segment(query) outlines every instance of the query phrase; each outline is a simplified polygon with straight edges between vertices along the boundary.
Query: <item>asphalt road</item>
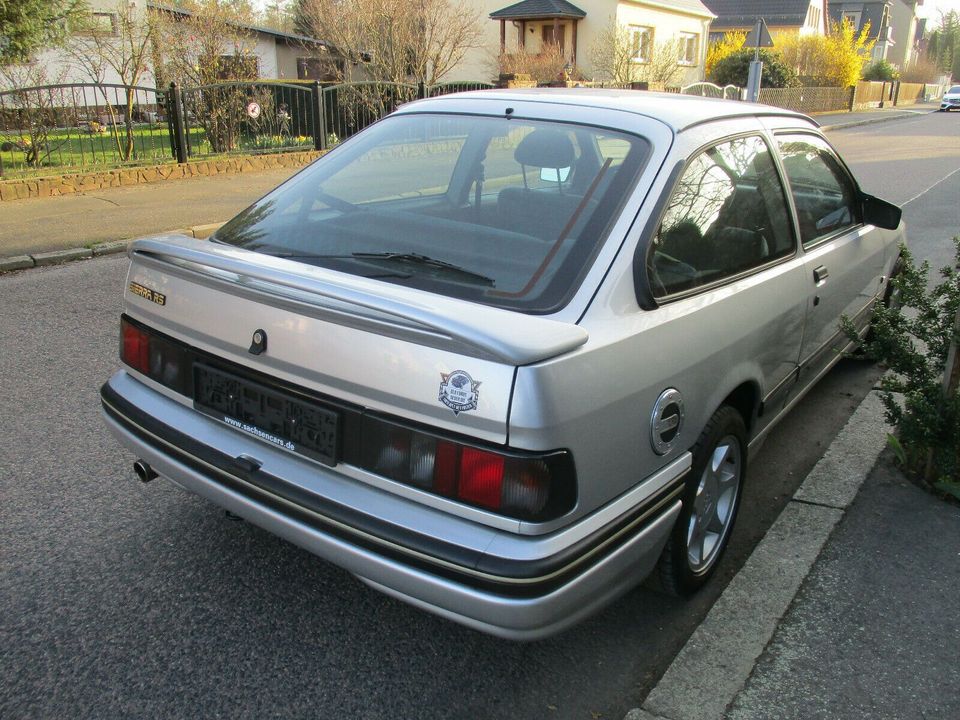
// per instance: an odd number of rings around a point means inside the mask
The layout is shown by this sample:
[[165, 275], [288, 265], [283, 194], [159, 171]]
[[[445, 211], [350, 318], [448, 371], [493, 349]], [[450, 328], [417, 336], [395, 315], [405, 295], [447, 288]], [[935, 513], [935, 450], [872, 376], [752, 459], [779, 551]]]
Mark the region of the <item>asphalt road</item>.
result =
[[[641, 586], [596, 617], [554, 639], [520, 645], [490, 638], [422, 613], [365, 587], [344, 572], [248, 524], [231, 521], [215, 507], [162, 481], [143, 486], [132, 478], [132, 457], [116, 445], [100, 423], [96, 390], [116, 367], [119, 295], [127, 260], [113, 257], [0, 277], [0, 387], [7, 406], [0, 430], [0, 718], [111, 717], [620, 718], [644, 696], [879, 374], [866, 361], [844, 360], [771, 435], [751, 469], [740, 521], [716, 580], [697, 598], [683, 603]], [[956, 220], [960, 173], [927, 190], [959, 165], [957, 116], [934, 115], [832, 134], [868, 190], [906, 204], [918, 256], [950, 257], [948, 238], [960, 229]], [[890, 147], [902, 156], [886, 161]]]

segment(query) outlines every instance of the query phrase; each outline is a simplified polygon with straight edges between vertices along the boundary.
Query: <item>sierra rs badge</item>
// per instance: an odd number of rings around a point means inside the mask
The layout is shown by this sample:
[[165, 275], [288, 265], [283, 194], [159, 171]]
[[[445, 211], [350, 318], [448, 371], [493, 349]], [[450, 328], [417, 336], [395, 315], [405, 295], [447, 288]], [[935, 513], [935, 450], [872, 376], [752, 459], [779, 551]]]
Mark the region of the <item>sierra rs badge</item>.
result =
[[450, 373], [441, 373], [442, 380], [439, 390], [439, 401], [452, 410], [456, 416], [461, 412], [477, 409], [479, 396], [478, 388], [482, 383], [473, 380], [469, 374], [461, 370], [456, 370]]
[[130, 292], [146, 299], [159, 305], [164, 306], [166, 302], [166, 297], [164, 294], [148, 288], [135, 282], [129, 282], [129, 288]]

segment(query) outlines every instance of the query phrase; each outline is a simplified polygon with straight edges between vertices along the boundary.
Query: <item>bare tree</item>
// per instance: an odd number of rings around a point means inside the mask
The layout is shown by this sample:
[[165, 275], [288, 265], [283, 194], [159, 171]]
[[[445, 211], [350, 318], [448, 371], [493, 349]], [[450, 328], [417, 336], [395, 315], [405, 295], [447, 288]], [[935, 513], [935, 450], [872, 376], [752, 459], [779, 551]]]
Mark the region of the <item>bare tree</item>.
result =
[[51, 154], [65, 144], [66, 140], [54, 141], [51, 135], [55, 128], [73, 120], [64, 116], [67, 103], [64, 88], [57, 86], [64, 78], [65, 68], [55, 77], [49, 76], [44, 65], [36, 61], [19, 64], [0, 64], [0, 88], [9, 88], [14, 91], [5, 95], [3, 110], [14, 118], [14, 133], [7, 132], [0, 140], [0, 152], [11, 152], [15, 150], [23, 152], [24, 165], [35, 168], [41, 166], [49, 160]]
[[632, 37], [627, 27], [612, 19], [597, 35], [595, 40], [589, 49], [589, 57], [597, 76], [612, 83], [625, 85], [640, 80], [639, 73], [640, 66], [634, 59], [635, 51]]
[[608, 25], [600, 32], [588, 52], [596, 74], [602, 78], [616, 84], [627, 84], [635, 82], [647, 82], [653, 84], [671, 85], [677, 83], [686, 71], [680, 63], [681, 41], [674, 39], [653, 43], [645, 52], [648, 57], [638, 58], [638, 48], [634, 37], [628, 28], [612, 19]]
[[255, 80], [258, 75], [257, 58], [255, 54], [256, 40], [249, 26], [251, 20], [250, 9], [245, 3], [236, 3], [223, 0], [196, 0], [171, 9], [156, 8], [155, 29], [157, 39], [155, 65], [158, 78], [200, 88], [191, 90], [190, 97], [185, 99], [188, 113], [195, 115], [204, 128], [206, 138], [214, 152], [224, 152], [235, 148], [248, 104], [253, 101], [261, 106], [267, 99], [263, 92], [254, 97], [252, 86], [229, 85], [223, 81]]
[[245, 6], [218, 0], [196, 0], [182, 3], [178, 8], [154, 8], [157, 55], [155, 65], [159, 79], [194, 85], [205, 85], [225, 79], [253, 79], [257, 76], [255, 49], [256, 39], [248, 27], [252, 18]]
[[661, 84], [665, 86], [676, 85], [686, 72], [686, 67], [680, 64], [682, 43], [678, 38], [655, 43], [652, 49], [650, 60], [643, 68], [640, 79], [653, 84]]
[[362, 63], [366, 73], [372, 80], [395, 83], [420, 82], [429, 85], [436, 84], [460, 62], [467, 51], [480, 45], [482, 33], [479, 12], [464, 0], [323, 0], [299, 0], [296, 10], [296, 27], [302, 34], [320, 39], [335, 47], [348, 63], [355, 65]]
[[[136, 92], [135, 88], [148, 73], [155, 40], [156, 23], [152, 14], [140, 9], [134, 4], [119, 0], [116, 6], [110, 10], [110, 17], [88, 15], [74, 33], [66, 48], [73, 64], [98, 86], [111, 121], [111, 131], [121, 160], [130, 160], [134, 149], [133, 119]], [[110, 89], [104, 85], [111, 70], [124, 87], [123, 137], [121, 137], [115, 105], [116, 93], [110, 96]]]

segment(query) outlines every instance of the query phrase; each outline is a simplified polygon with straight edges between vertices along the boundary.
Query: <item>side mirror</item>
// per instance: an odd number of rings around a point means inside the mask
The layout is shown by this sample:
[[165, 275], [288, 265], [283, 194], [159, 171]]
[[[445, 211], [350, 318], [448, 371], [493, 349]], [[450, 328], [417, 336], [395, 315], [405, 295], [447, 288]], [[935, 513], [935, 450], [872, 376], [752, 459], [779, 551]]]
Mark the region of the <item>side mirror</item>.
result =
[[899, 226], [902, 214], [901, 208], [896, 205], [864, 193], [861, 197], [864, 222], [883, 229], [896, 230]]

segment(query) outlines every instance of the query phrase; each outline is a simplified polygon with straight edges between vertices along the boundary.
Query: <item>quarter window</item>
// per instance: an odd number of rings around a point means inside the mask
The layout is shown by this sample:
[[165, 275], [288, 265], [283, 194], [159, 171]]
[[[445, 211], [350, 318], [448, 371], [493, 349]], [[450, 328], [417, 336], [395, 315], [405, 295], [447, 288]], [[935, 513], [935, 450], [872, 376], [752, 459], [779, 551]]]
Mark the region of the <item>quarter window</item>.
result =
[[654, 295], [659, 297], [686, 291], [737, 275], [793, 253], [795, 245], [786, 208], [786, 198], [768, 147], [761, 137], [752, 136], [721, 143], [698, 154], [688, 165], [674, 191], [648, 255], [648, 273]]
[[814, 136], [782, 136], [777, 139], [798, 217], [801, 241], [806, 246], [858, 224], [860, 220], [856, 199], [857, 195], [855, 187], [826, 142]]

